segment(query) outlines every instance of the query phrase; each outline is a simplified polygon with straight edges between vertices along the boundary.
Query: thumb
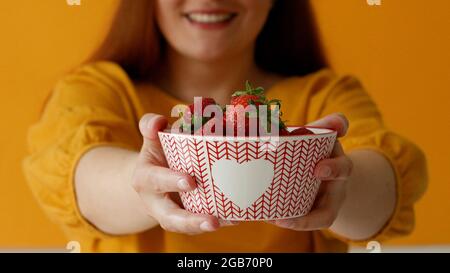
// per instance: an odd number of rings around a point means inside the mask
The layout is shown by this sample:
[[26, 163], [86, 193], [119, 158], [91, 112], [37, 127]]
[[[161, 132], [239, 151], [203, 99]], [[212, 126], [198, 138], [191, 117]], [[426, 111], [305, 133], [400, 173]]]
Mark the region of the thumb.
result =
[[343, 114], [339, 113], [335, 113], [326, 116], [318, 120], [308, 124], [308, 126], [312, 126], [330, 129], [336, 130], [338, 133], [338, 137], [340, 137], [344, 136], [347, 132], [349, 126], [349, 122], [348, 120]]
[[160, 140], [159, 142], [158, 132], [167, 128], [168, 122], [164, 116], [150, 113], [144, 115], [141, 119], [139, 123], [139, 128], [140, 132], [143, 137], [143, 144], [141, 152], [145, 155], [150, 156], [156, 152], [162, 154]]
[[141, 119], [139, 123], [139, 126], [140, 132], [144, 138], [144, 142], [146, 140], [157, 140], [158, 138], [158, 132], [162, 130], [166, 129], [168, 122], [166, 118], [164, 116], [151, 113], [147, 114], [145, 114]]

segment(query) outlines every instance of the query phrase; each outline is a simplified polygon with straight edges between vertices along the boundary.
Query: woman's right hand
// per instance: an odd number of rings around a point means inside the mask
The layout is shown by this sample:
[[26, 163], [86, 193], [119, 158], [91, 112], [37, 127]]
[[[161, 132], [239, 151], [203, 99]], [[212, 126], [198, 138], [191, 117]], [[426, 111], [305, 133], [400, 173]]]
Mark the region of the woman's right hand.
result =
[[[170, 170], [167, 166], [165, 158], [158, 136], [158, 131], [166, 129], [168, 122], [166, 118], [160, 115], [152, 114], [146, 114], [141, 119], [139, 125], [140, 131], [143, 137], [143, 145], [139, 155], [133, 175], [132, 184], [133, 189], [138, 193], [149, 215], [157, 221], [163, 229], [168, 231], [193, 235], [217, 230], [221, 224], [217, 218], [211, 215], [199, 214], [193, 214], [180, 207], [170, 194], [177, 192], [186, 192], [194, 190], [196, 186], [194, 179], [189, 175]], [[221, 223], [224, 225], [228, 225], [232, 223]]]

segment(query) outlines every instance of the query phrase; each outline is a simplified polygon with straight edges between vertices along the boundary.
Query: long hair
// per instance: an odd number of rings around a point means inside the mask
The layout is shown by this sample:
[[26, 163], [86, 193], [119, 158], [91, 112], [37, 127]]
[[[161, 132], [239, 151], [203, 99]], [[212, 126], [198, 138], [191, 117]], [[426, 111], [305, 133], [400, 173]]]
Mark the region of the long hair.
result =
[[[257, 39], [255, 49], [255, 62], [261, 69], [286, 76], [303, 75], [314, 72], [326, 65], [320, 49], [311, 8], [308, 0], [275, 0], [274, 5], [262, 30]], [[106, 60], [116, 62], [135, 80], [146, 79], [157, 66], [164, 51], [166, 43], [159, 30], [154, 19], [154, 0], [121, 0], [109, 31], [101, 45], [94, 53], [88, 61]]]

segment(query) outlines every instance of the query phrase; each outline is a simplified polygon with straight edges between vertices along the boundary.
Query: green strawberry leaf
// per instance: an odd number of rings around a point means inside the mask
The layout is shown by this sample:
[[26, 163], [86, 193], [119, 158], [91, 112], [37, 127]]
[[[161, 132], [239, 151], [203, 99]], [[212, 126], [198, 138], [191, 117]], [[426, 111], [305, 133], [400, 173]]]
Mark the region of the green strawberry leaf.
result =
[[246, 88], [247, 93], [248, 92], [251, 92], [252, 91], [252, 87], [249, 81], [247, 80], [245, 84]]
[[264, 95], [263, 97], [264, 90], [265, 89], [261, 87], [253, 88], [248, 80], [245, 84], [245, 91], [239, 90], [233, 93], [232, 97], [240, 96], [245, 95], [255, 95], [260, 96], [265, 99]]

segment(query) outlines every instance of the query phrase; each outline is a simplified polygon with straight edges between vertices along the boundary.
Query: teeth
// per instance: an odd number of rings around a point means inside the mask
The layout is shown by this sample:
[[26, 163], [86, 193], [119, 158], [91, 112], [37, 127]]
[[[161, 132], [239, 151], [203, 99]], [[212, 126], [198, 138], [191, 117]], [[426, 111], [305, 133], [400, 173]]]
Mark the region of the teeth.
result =
[[200, 23], [219, 23], [224, 22], [230, 19], [230, 18], [234, 15], [230, 13], [228, 14], [214, 14], [196, 13], [191, 13], [187, 15], [190, 20]]

